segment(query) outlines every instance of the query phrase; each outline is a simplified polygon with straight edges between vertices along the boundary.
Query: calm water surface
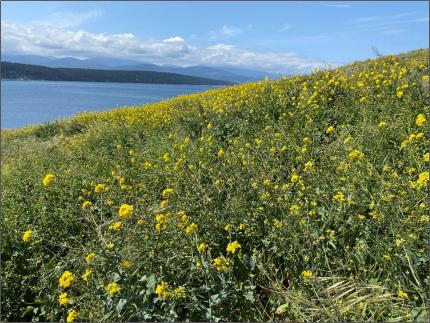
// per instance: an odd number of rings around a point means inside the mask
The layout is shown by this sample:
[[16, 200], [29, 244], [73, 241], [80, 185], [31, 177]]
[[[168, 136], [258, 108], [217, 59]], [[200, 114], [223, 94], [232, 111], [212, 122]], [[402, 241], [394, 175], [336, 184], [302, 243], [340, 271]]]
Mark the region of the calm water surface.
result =
[[32, 124], [38, 124], [74, 115], [79, 112], [108, 110], [116, 107], [123, 106], [139, 105], [150, 102], [158, 101], [179, 95], [203, 91], [218, 86], [194, 85], [137, 84], [133, 83], [107, 83], [83, 82], [29, 81], [1, 80], [1, 128], [17, 128]]

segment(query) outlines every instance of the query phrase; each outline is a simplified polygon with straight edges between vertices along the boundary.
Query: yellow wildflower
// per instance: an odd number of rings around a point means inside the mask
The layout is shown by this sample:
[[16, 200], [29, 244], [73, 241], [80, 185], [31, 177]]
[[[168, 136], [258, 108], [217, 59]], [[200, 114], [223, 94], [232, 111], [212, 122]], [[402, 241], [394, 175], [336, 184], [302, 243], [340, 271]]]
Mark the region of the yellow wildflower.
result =
[[379, 121], [378, 127], [383, 128], [385, 128], [387, 125], [387, 123], [383, 121], [381, 121], [380, 123]]
[[157, 231], [161, 231], [164, 227], [166, 219], [165, 215], [163, 214], [157, 214], [156, 217], [156, 226], [155, 226]]
[[128, 260], [124, 260], [120, 263], [120, 267], [123, 269], [129, 269], [131, 266], [131, 262]]
[[91, 253], [89, 253], [85, 258], [86, 262], [89, 263], [95, 258], [96, 254], [93, 252]]
[[300, 206], [296, 204], [293, 204], [290, 208], [291, 215], [298, 215], [300, 211]]
[[170, 161], [170, 155], [168, 152], [164, 154], [163, 157], [163, 161], [167, 163], [168, 162]]
[[224, 152], [222, 148], [220, 148], [218, 152], [218, 157], [223, 157], [224, 156]]
[[423, 157], [423, 161], [425, 162], [429, 162], [429, 152], [428, 152], [424, 154]]
[[231, 224], [227, 224], [224, 228], [225, 231], [230, 232], [232, 231], [232, 225]]
[[418, 114], [418, 116], [417, 116], [415, 121], [417, 126], [422, 127], [426, 122], [426, 118], [424, 114]]
[[62, 288], [66, 288], [70, 287], [74, 279], [74, 274], [69, 271], [65, 271], [59, 279], [59, 284]]
[[132, 216], [133, 210], [134, 209], [133, 205], [126, 204], [122, 204], [119, 210], [119, 216], [123, 218], [130, 218]]
[[43, 186], [46, 187], [50, 185], [53, 181], [55, 177], [55, 175], [51, 173], [48, 173], [44, 178], [42, 181]]
[[74, 322], [74, 321], [78, 315], [78, 312], [75, 310], [71, 310], [73, 311], [68, 312], [68, 315], [66, 320], [68, 323], [73, 322]]
[[167, 198], [175, 192], [174, 189], [170, 188], [167, 188], [163, 190], [162, 194], [163, 198]]
[[155, 292], [157, 295], [163, 299], [164, 299], [168, 298], [169, 294], [169, 286], [167, 282], [162, 281], [158, 284], [157, 284]]
[[191, 223], [186, 229], [186, 234], [188, 235], [196, 231], [198, 227], [199, 226], [195, 223]]
[[234, 254], [237, 250], [241, 248], [241, 246], [237, 240], [228, 244], [226, 249], [228, 253], [232, 253]]
[[121, 221], [117, 221], [115, 222], [108, 227], [108, 230], [116, 231], [120, 231], [122, 227], [122, 223]]
[[364, 158], [364, 153], [360, 152], [362, 151], [356, 150], [354, 150], [352, 151], [348, 154], [348, 157], [351, 159], [360, 159]]
[[405, 292], [401, 290], [399, 290], [397, 295], [399, 295], [397, 296], [401, 299], [406, 299], [408, 298], [408, 294]]
[[326, 130], [326, 132], [325, 130], [326, 134], [329, 134], [335, 131], [335, 128], [333, 126], [329, 126]]
[[332, 200], [335, 201], [341, 202], [345, 201], [345, 197], [343, 193], [342, 192], [338, 192], [333, 196]]
[[207, 244], [205, 243], [200, 243], [198, 246], [198, 248], [199, 252], [203, 253], [207, 248]]
[[81, 277], [83, 281], [87, 281], [89, 276], [92, 272], [89, 268], [87, 268], [84, 273]]
[[273, 226], [278, 229], [279, 229], [283, 226], [283, 222], [277, 219], [274, 219], [273, 222]]
[[309, 278], [313, 277], [313, 272], [310, 270], [306, 270], [302, 272], [302, 276], [305, 278]]
[[104, 184], [98, 184], [95, 188], [95, 192], [98, 193], [102, 193], [107, 191], [108, 190], [106, 185]]
[[111, 282], [113, 283], [108, 284], [105, 288], [109, 296], [113, 296], [120, 291], [120, 286], [115, 282]]
[[304, 170], [306, 171], [310, 171], [308, 170], [312, 169], [313, 165], [313, 162], [311, 161], [309, 161], [304, 164]]
[[402, 90], [398, 90], [396, 93], [396, 96], [399, 98], [403, 97], [404, 93]]
[[86, 209], [87, 208], [93, 204], [91, 201], [84, 201], [82, 205], [82, 209]]
[[213, 260], [213, 265], [218, 272], [227, 272], [231, 263], [230, 262], [230, 261], [222, 257], [218, 257]]
[[22, 237], [22, 240], [25, 242], [29, 242], [32, 236], [33, 231], [31, 229], [27, 229], [29, 230], [25, 231]]
[[59, 295], [58, 301], [61, 306], [63, 306], [67, 304], [68, 300], [67, 296], [67, 292], [64, 292]]

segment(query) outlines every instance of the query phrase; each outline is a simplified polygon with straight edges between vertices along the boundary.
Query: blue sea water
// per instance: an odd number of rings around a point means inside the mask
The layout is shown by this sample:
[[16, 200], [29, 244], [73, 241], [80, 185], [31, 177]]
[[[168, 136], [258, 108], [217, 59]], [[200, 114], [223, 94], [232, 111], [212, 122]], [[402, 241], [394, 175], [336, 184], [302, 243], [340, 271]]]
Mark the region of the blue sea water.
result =
[[45, 122], [68, 117], [80, 112], [108, 110], [114, 108], [124, 106], [141, 105], [145, 103], [159, 101], [175, 96], [203, 91], [218, 86], [198, 85], [178, 85], [156, 84], [128, 83], [73, 82], [1, 80], [1, 128], [17, 128], [33, 124], [40, 124]]

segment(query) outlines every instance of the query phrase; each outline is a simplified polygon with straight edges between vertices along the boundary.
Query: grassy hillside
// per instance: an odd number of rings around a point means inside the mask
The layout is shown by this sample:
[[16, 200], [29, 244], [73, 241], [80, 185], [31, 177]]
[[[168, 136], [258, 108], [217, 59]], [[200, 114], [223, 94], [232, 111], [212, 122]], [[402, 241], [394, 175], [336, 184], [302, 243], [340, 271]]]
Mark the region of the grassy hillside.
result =
[[251, 83], [179, 97], [158, 103], [100, 113], [83, 114], [59, 122], [2, 133], [2, 320], [151, 321], [169, 320], [216, 321], [220, 320], [241, 321], [293, 320], [298, 321], [426, 321], [428, 317], [428, 160], [428, 50], [358, 63], [339, 69], [316, 72], [312, 75], [270, 82]]
[[23, 64], [5, 62], [1, 62], [1, 79], [36, 80], [63, 81], [98, 82], [136, 83], [169, 84], [213, 85], [220, 85], [233, 84], [230, 82], [198, 77], [180, 74], [150, 71], [111, 70], [72, 68], [53, 68], [44, 66]]

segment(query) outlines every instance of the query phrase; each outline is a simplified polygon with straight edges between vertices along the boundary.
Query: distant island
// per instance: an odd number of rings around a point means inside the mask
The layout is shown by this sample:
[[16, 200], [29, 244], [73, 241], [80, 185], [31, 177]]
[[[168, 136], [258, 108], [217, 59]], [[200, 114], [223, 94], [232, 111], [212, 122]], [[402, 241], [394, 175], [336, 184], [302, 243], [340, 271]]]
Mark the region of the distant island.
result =
[[172, 84], [205, 85], [229, 85], [234, 84], [231, 82], [211, 79], [173, 73], [146, 71], [114, 70], [89, 69], [75, 68], [53, 68], [44, 66], [23, 64], [7, 62], [1, 62], [1, 79], [18, 80], [37, 80], [60, 81], [98, 82], [135, 83]]

